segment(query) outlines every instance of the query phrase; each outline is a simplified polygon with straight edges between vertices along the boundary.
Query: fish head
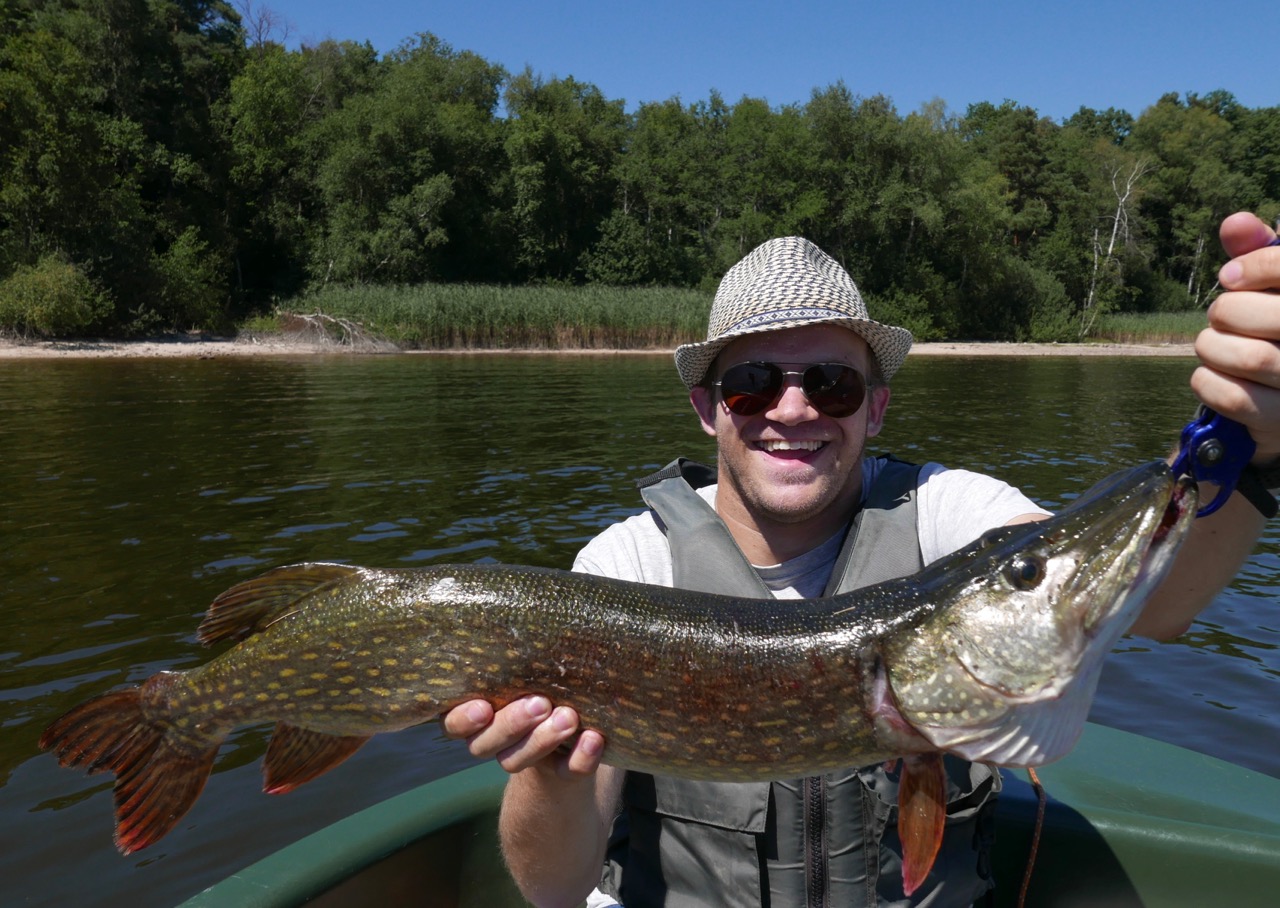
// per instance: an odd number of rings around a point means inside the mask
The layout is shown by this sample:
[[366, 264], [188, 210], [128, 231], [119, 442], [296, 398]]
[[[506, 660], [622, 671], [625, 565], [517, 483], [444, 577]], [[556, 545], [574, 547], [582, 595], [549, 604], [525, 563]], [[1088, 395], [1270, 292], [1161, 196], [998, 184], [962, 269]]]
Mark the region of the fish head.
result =
[[884, 667], [896, 710], [905, 721], [937, 748], [971, 760], [1026, 767], [1051, 762], [1070, 750], [1083, 729], [1104, 658], [1137, 617], [1152, 590], [1164, 579], [1196, 513], [1196, 489], [1188, 480], [1175, 478], [1166, 463], [1157, 462], [1113, 475], [1058, 514], [1039, 522], [1002, 527], [925, 569], [915, 580], [923, 585], [922, 594], [938, 606], [914, 627], [892, 637], [884, 649]]

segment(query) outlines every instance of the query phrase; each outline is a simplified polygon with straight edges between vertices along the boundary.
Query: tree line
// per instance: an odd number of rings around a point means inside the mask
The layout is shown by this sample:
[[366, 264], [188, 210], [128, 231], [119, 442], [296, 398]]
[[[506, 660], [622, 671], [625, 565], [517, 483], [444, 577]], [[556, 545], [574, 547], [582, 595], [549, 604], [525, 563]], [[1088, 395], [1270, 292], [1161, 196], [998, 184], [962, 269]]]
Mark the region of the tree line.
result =
[[1183, 310], [1207, 303], [1221, 257], [1215, 230], [1222, 217], [1239, 208], [1280, 216], [1280, 107], [1246, 109], [1227, 91], [1165, 95], [1140, 114], [1084, 108], [1058, 123], [1015, 101], [977, 103], [957, 115], [938, 100], [903, 115], [886, 96], [861, 96], [842, 83], [814, 89], [807, 103], [775, 106], [760, 98], [652, 101], [627, 108], [586, 81], [513, 72], [425, 33], [382, 55], [367, 43], [326, 41], [292, 51], [272, 39], [269, 10], [214, 0], [0, 0], [0, 327], [43, 333], [131, 333], [229, 325], [255, 311], [335, 285], [453, 283], [714, 287], [726, 268], [761, 241], [777, 235], [804, 234], [844, 263], [883, 319], [908, 326], [921, 338], [1066, 339], [1084, 336], [1102, 312]]

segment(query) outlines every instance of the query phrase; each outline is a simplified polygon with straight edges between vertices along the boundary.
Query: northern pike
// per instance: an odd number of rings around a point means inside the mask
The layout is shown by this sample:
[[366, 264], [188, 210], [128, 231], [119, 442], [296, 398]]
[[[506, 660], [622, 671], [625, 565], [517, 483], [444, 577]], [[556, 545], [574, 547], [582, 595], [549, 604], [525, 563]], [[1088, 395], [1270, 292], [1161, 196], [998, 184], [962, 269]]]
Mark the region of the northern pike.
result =
[[51, 724], [39, 740], [65, 766], [113, 772], [117, 847], [126, 854], [150, 845], [169, 832], [199, 797], [223, 739], [243, 723], [276, 722], [264, 760], [264, 790], [285, 793], [341, 763], [373, 735], [433, 720], [459, 702], [482, 697], [497, 707], [533, 692], [577, 710], [583, 727], [598, 729], [606, 740], [603, 761], [618, 767], [698, 779], [733, 781], [785, 779], [905, 758], [900, 794], [905, 886], [915, 889], [931, 867], [944, 822], [941, 752], [1012, 767], [1043, 764], [1066, 754], [1082, 731], [1104, 657], [1133, 621], [1153, 587], [1164, 577], [1196, 511], [1196, 487], [1159, 462], [1117, 474], [1067, 509], [1041, 522], [1001, 528], [912, 576], [830, 598], [793, 602], [741, 599], [649, 586], [555, 570], [494, 565], [450, 565], [390, 571], [319, 562], [275, 568], [216, 597], [198, 631], [201, 642], [240, 641], [212, 661], [190, 670], [158, 672], [140, 685], [91, 698]]

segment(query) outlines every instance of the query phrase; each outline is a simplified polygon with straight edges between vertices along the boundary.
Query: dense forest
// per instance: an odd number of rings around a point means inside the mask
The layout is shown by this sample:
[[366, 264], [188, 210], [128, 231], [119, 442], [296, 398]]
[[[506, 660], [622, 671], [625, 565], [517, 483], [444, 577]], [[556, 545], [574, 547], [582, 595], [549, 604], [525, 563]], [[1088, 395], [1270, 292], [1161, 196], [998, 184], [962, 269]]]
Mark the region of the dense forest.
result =
[[232, 325], [248, 315], [334, 286], [448, 283], [713, 287], [725, 269], [757, 243], [782, 233], [806, 235], [846, 264], [880, 316], [928, 338], [1063, 339], [1083, 336], [1101, 312], [1182, 310], [1205, 305], [1221, 258], [1215, 230], [1223, 215], [1242, 208], [1280, 216], [1280, 107], [1245, 109], [1226, 91], [1164, 95], [1139, 114], [1085, 108], [1057, 123], [1012, 100], [976, 103], [959, 115], [938, 101], [903, 115], [886, 96], [863, 97], [842, 82], [814, 89], [805, 104], [775, 106], [760, 98], [644, 101], [628, 106], [585, 81], [514, 72], [425, 33], [382, 55], [368, 44], [329, 41], [291, 51], [278, 42], [270, 8], [208, 0], [0, 0], [0, 328], [40, 334], [131, 333]]

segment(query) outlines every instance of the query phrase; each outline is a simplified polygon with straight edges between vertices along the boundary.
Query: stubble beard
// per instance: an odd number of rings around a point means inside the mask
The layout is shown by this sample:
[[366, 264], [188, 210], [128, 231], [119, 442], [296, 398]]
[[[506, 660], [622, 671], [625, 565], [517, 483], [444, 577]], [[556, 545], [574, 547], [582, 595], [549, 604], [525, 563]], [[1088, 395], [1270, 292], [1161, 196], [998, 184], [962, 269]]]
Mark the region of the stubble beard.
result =
[[812, 478], [798, 478], [794, 481], [761, 477], [751, 471], [741, 469], [732, 457], [726, 458], [722, 450], [721, 461], [736, 490], [739, 504], [756, 524], [762, 528], [768, 525], [793, 526], [820, 518], [834, 508], [843, 509], [847, 504], [851, 514], [856, 505], [854, 485], [861, 477], [853, 474], [861, 468], [856, 457], [853, 466], [822, 473]]

